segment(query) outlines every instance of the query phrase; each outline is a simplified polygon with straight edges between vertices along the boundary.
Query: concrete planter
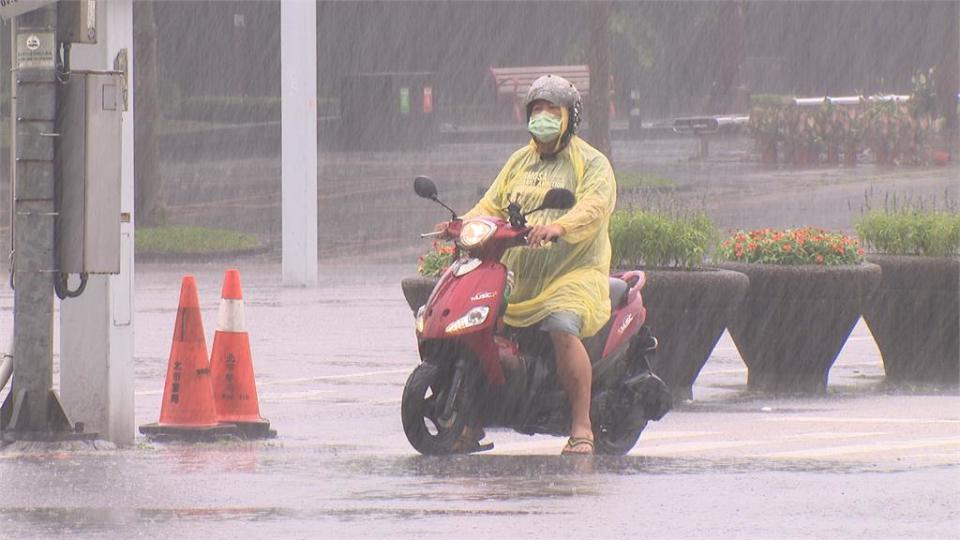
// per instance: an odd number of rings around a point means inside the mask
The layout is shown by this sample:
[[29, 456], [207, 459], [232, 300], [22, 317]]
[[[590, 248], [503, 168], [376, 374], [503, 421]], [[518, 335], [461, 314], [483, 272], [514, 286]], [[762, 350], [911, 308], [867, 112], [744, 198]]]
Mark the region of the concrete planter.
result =
[[921, 383], [956, 386], [960, 377], [960, 282], [960, 257], [929, 257], [886, 255], [868, 256], [869, 261], [880, 266], [883, 273], [880, 285], [866, 304], [863, 316], [874, 337], [883, 359], [887, 379], [892, 382]]
[[642, 293], [647, 312], [647, 324], [660, 343], [658, 349], [652, 358], [654, 372], [666, 382], [675, 399], [686, 400], [692, 399], [692, 386], [731, 318], [735, 313], [747, 290], [749, 281], [746, 275], [734, 271], [714, 269], [685, 270], [681, 269], [644, 269], [647, 279]]
[[750, 283], [746, 296], [728, 329], [748, 369], [748, 387], [752, 390], [775, 393], [825, 393], [829, 370], [861, 314], [866, 299], [880, 283], [881, 271], [879, 266], [868, 263], [846, 266], [830, 266], [810, 265], [786, 266], [733, 263], [723, 263], [717, 266], [747, 274]]
[[401, 282], [401, 287], [405, 298], [412, 311], [416, 314], [417, 310], [426, 303], [435, 286], [439, 279], [435, 277], [426, 277], [418, 276], [416, 277], [404, 278]]

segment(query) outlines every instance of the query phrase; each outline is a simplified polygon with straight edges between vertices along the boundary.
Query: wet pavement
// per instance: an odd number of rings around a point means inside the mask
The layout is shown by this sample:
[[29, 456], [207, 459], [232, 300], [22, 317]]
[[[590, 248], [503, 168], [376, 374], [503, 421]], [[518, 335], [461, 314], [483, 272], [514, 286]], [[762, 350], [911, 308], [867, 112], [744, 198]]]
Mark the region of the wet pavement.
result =
[[[760, 167], [751, 137], [727, 136], [712, 141], [707, 159], [696, 159], [699, 144], [694, 137], [613, 141], [613, 161], [618, 174], [644, 174], [663, 178], [669, 184], [658, 189], [637, 191], [621, 189], [617, 207], [649, 207], [657, 204], [676, 209], [703, 209], [720, 229], [815, 226], [849, 231], [868, 203], [880, 208], [892, 197], [942, 208], [947, 197], [956, 206], [960, 193], [960, 166], [936, 167], [880, 167], [866, 153], [856, 167], [821, 166], [803, 169], [788, 168], [770, 169]], [[442, 199], [459, 212], [469, 209], [484, 192], [507, 159], [522, 143], [512, 139], [501, 142], [441, 144], [426, 150], [399, 152], [322, 152], [318, 175], [319, 247], [320, 257], [400, 254], [391, 260], [398, 262], [416, 248], [417, 235], [448, 215], [443, 209], [416, 198], [412, 191], [412, 178], [421, 174], [436, 179]], [[170, 223], [233, 228], [257, 234], [262, 242], [280, 248], [280, 158], [235, 158], [197, 162], [165, 162], [161, 170], [166, 186], [167, 212]]]
[[[695, 401], [681, 405], [658, 423], [651, 423], [630, 455], [622, 458], [561, 458], [562, 439], [491, 431], [496, 449], [483, 455], [429, 458], [416, 455], [405, 440], [398, 416], [403, 381], [417, 363], [411, 316], [399, 288], [399, 279], [413, 272], [412, 266], [321, 264], [321, 284], [315, 289], [280, 288], [277, 264], [239, 260], [262, 412], [279, 432], [278, 439], [254, 442], [158, 443], [139, 437], [133, 448], [88, 447], [54, 450], [19, 443], [0, 451], [0, 538], [47, 538], [64, 535], [86, 538], [307, 538], [382, 537], [427, 538], [503, 536], [510, 538], [654, 537], [667, 538], [955, 538], [960, 526], [960, 396], [931, 389], [896, 390], [883, 385], [883, 365], [866, 325], [858, 324], [831, 372], [828, 396], [816, 398], [774, 398], [746, 392], [746, 370], [730, 338], [724, 335], [694, 386]], [[182, 274], [197, 275], [208, 348], [212, 343], [223, 265], [138, 265], [136, 288], [136, 424], [156, 422]], [[0, 293], [0, 329], [12, 325], [12, 293]]]

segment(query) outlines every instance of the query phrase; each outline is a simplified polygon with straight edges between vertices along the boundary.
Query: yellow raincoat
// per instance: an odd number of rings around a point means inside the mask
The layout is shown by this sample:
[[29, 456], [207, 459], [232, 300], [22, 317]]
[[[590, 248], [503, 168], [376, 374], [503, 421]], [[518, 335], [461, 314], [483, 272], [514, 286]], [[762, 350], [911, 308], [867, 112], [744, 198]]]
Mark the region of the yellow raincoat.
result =
[[534, 141], [512, 155], [482, 199], [464, 217], [484, 215], [507, 218], [505, 210], [510, 201], [518, 200], [525, 212], [540, 206], [546, 192], [552, 188], [565, 188], [576, 194], [576, 205], [568, 210], [545, 210], [528, 216], [528, 225], [560, 224], [565, 231], [559, 241], [542, 248], [517, 247], [507, 251], [502, 261], [516, 275], [504, 321], [511, 326], [524, 327], [536, 324], [552, 312], [565, 311], [576, 313], [582, 321], [581, 337], [589, 337], [598, 332], [610, 317], [609, 285], [608, 280], [611, 256], [608, 226], [616, 201], [616, 184], [612, 168], [604, 155], [574, 134], [565, 148], [552, 157], [542, 158]]

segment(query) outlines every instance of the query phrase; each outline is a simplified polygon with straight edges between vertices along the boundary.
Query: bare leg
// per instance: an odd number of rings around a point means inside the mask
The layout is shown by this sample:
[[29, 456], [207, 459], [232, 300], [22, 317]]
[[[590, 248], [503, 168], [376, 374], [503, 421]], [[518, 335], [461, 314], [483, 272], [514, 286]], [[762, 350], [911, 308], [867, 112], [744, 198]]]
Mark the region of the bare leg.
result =
[[[593, 439], [592, 425], [590, 418], [590, 410], [592, 375], [589, 357], [580, 339], [576, 336], [563, 332], [550, 332], [556, 355], [558, 377], [566, 393], [572, 409], [572, 418], [570, 432], [571, 437]], [[590, 447], [586, 445], [576, 447], [578, 451], [589, 453]]]

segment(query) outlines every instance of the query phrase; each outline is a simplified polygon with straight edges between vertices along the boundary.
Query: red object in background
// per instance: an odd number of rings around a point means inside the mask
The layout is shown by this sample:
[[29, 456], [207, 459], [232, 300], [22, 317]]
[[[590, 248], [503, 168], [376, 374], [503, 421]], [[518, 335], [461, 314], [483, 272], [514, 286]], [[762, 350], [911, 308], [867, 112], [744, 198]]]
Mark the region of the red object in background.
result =
[[940, 166], [945, 166], [951, 161], [951, 157], [950, 153], [940, 150], [936, 150], [932, 152], [931, 158], [934, 164]]
[[433, 111], [433, 106], [432, 87], [428, 86], [423, 86], [423, 114], [431, 114]]

